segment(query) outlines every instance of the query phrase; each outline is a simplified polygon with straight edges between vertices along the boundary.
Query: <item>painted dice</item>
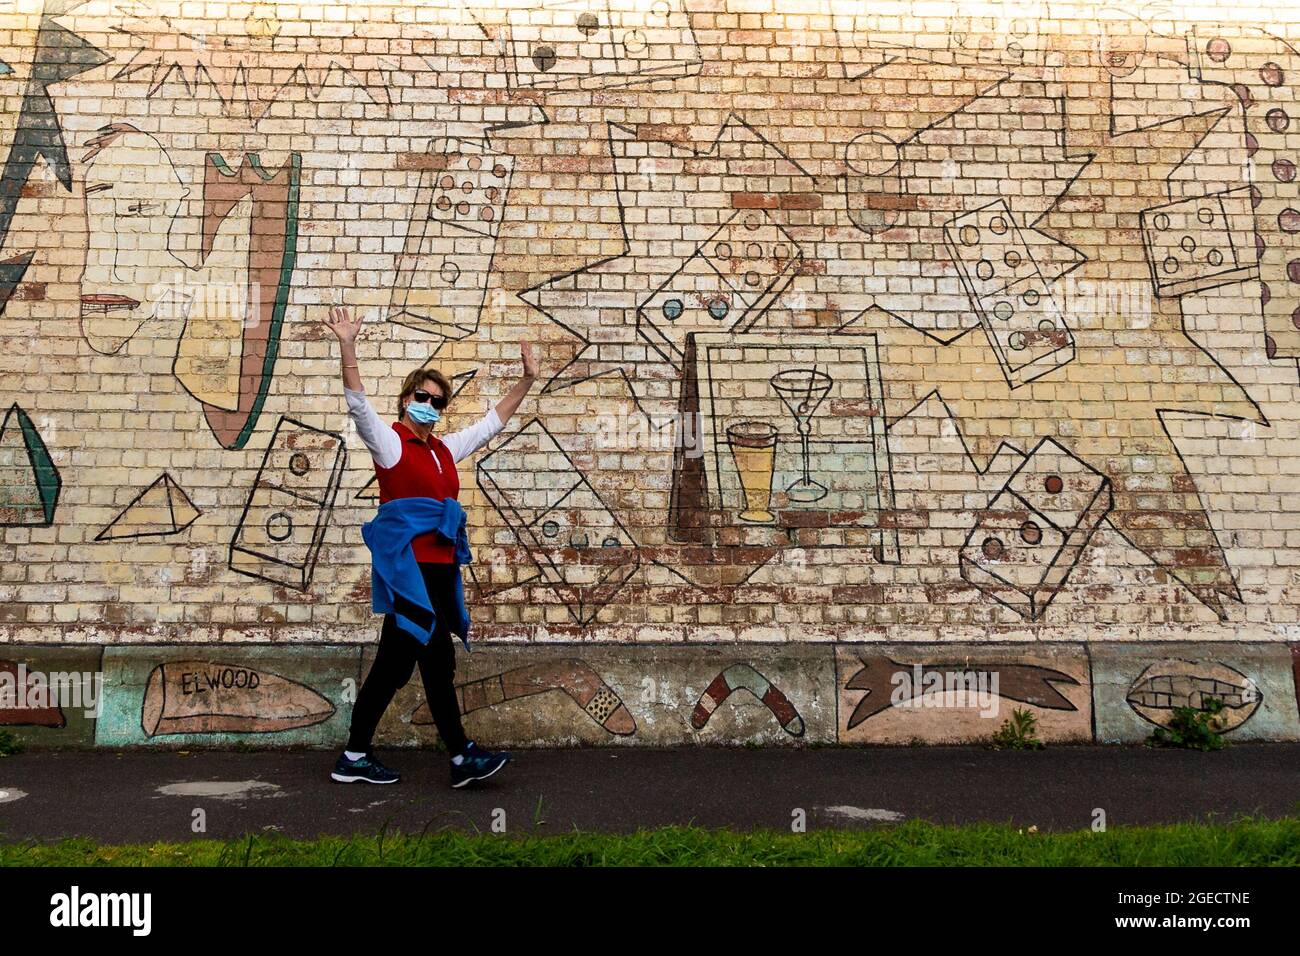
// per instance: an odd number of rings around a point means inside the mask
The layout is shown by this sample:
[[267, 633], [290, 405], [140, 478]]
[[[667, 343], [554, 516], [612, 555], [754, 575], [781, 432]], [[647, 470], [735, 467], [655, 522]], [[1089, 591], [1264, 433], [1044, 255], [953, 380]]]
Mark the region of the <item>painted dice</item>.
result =
[[1051, 439], [1044, 439], [1029, 455], [977, 519], [960, 550], [961, 577], [1028, 620], [1038, 619], [1064, 584], [1097, 527], [1113, 506], [1110, 480]]

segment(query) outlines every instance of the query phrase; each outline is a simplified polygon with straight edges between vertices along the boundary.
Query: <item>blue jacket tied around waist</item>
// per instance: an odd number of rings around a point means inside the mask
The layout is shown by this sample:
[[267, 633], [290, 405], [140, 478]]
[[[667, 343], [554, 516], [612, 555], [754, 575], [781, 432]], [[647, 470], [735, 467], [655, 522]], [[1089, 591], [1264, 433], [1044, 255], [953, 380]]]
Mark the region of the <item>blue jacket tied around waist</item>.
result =
[[412, 547], [412, 538], [431, 531], [455, 545], [455, 596], [460, 620], [448, 623], [448, 630], [459, 635], [468, 651], [469, 616], [466, 608], [460, 566], [472, 560], [466, 532], [466, 513], [455, 499], [436, 499], [424, 497], [408, 497], [391, 500], [380, 506], [374, 519], [362, 525], [362, 536], [372, 555], [372, 610], [381, 614], [394, 614], [398, 625], [426, 645], [436, 627], [436, 616], [428, 596], [424, 579]]

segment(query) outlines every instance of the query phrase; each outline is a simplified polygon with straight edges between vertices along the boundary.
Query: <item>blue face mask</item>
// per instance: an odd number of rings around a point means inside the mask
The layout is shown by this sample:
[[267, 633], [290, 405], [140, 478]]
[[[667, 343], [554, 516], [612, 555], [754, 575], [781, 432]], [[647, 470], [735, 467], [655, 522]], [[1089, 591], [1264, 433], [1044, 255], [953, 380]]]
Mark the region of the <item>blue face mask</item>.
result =
[[407, 407], [407, 412], [413, 421], [423, 425], [431, 425], [438, 422], [441, 416], [439, 411], [435, 409], [427, 402], [411, 402]]

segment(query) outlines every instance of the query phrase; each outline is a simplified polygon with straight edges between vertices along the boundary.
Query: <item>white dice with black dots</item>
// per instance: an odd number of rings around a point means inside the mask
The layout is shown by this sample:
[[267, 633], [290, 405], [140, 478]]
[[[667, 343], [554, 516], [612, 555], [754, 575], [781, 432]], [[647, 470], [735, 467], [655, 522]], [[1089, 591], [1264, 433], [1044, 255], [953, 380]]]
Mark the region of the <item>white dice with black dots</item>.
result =
[[1246, 245], [1235, 240], [1250, 236], [1253, 219], [1249, 186], [1202, 197], [1180, 200], [1145, 210], [1141, 213], [1142, 234], [1156, 294], [1161, 297], [1174, 297], [1246, 280], [1257, 275], [1255, 257]]
[[409, 224], [392, 296], [392, 322], [449, 339], [463, 338], [476, 333], [487, 291], [497, 236], [507, 207], [514, 157], [494, 149], [486, 139], [449, 137], [435, 140], [429, 149], [435, 168], [423, 171], [414, 216]]
[[504, 43], [511, 84], [522, 88], [555, 89], [593, 89], [617, 87], [658, 77], [686, 76], [698, 70], [703, 60], [681, 0], [552, 0], [540, 4], [511, 5]]
[[681, 367], [687, 336], [694, 332], [745, 331], [756, 323], [773, 300], [789, 285], [798, 271], [803, 252], [791, 236], [761, 210], [736, 211], [685, 260], [666, 281], [637, 305], [637, 329], [670, 363]]
[[1109, 479], [1050, 438], [1042, 440], [1015, 472], [976, 520], [961, 549], [959, 558], [963, 578], [1029, 620], [1038, 619], [1063, 585], [1098, 526], [1114, 505]]
[[509, 154], [497, 153], [480, 140], [445, 140], [445, 168], [435, 173], [436, 180], [428, 213], [430, 218], [450, 223], [468, 231], [493, 236], [497, 235], [509, 186], [512, 158]]
[[999, 200], [955, 218], [944, 227], [945, 241], [972, 304], [1013, 390], [1073, 361], [1076, 343], [1049, 285], [1038, 266], [1005, 200]]
[[305, 591], [310, 584], [327, 525], [346, 462], [346, 451], [342, 437], [282, 416], [269, 443], [230, 545], [230, 567], [234, 572]]

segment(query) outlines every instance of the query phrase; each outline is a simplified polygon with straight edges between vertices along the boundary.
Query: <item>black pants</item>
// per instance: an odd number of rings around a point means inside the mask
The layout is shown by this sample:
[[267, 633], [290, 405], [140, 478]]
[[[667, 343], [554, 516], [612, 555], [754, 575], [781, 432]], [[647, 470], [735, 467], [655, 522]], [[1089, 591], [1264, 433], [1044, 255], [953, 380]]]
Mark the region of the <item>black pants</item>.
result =
[[457, 566], [452, 564], [420, 563], [428, 594], [437, 618], [436, 628], [426, 646], [399, 627], [393, 614], [385, 615], [376, 657], [355, 701], [347, 751], [367, 752], [380, 718], [398, 690], [408, 682], [418, 663], [427, 701], [442, 741], [452, 755], [460, 754], [468, 742], [461, 723], [459, 706], [454, 686], [455, 656], [454, 638], [447, 626], [457, 615], [454, 588]]

